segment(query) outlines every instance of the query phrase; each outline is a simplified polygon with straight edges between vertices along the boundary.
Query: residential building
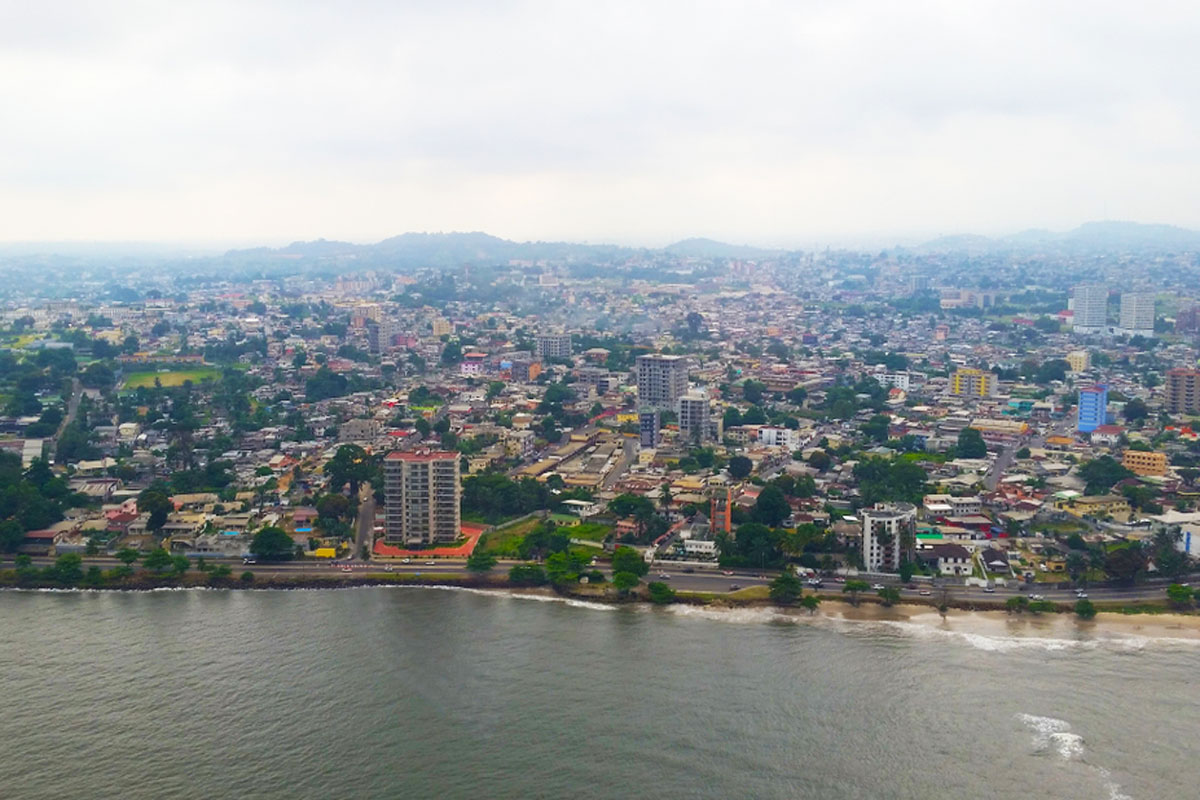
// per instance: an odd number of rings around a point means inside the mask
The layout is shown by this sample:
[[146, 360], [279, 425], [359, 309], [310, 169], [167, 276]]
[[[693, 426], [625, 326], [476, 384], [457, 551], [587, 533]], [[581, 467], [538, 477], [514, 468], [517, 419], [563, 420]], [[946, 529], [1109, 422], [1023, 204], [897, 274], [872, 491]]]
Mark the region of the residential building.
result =
[[1079, 392], [1077, 431], [1090, 433], [1107, 422], [1107, 409], [1108, 393], [1107, 386], [1100, 384], [1082, 387]]
[[732, 493], [728, 486], [713, 488], [710, 497], [710, 521], [712, 533], [723, 532], [727, 534], [732, 533], [732, 512], [733, 508]]
[[905, 551], [910, 548], [915, 540], [916, 507], [908, 503], [878, 503], [873, 509], [862, 509], [862, 559], [867, 570], [873, 572], [898, 569]]
[[1147, 292], [1128, 292], [1121, 295], [1120, 305], [1119, 326], [1123, 333], [1130, 335], [1153, 336], [1154, 332], [1155, 310], [1155, 294]]
[[1068, 353], [1065, 358], [1069, 366], [1070, 371], [1076, 373], [1080, 373], [1089, 369], [1091, 365], [1090, 352], [1085, 350], [1077, 350]]
[[990, 371], [973, 368], [962, 368], [955, 371], [951, 377], [950, 385], [951, 393], [957, 396], [967, 396], [990, 397], [996, 393], [996, 375]]
[[1073, 330], [1080, 333], [1101, 333], [1107, 328], [1107, 313], [1108, 291], [1106, 286], [1099, 284], [1085, 284], [1074, 287], [1072, 307], [1073, 313]]
[[663, 409], [674, 410], [680, 397], [685, 394], [687, 387], [687, 361], [683, 356], [656, 354], [640, 355], [636, 360], [636, 373], [639, 402], [643, 405]]
[[1188, 368], [1176, 368], [1168, 370], [1166, 378], [1166, 407], [1169, 413], [1200, 413], [1200, 369]]
[[791, 451], [799, 450], [800, 444], [799, 431], [788, 428], [773, 426], [761, 426], [757, 428], [758, 442], [768, 446], [781, 447]]
[[657, 448], [660, 440], [660, 418], [657, 410], [651, 409], [646, 409], [639, 412], [638, 416], [639, 430], [639, 438], [641, 447], [650, 449]]
[[557, 358], [568, 359], [572, 354], [572, 338], [570, 333], [562, 334], [539, 334], [536, 338], [536, 354], [542, 358]]
[[709, 398], [703, 392], [695, 392], [684, 395], [679, 399], [677, 416], [681, 440], [689, 442], [701, 442], [714, 441], [720, 438], [718, 427], [712, 417]]
[[425, 451], [414, 452], [392, 452], [384, 458], [385, 539], [389, 544], [408, 545], [424, 545], [453, 542], [458, 538], [460, 530], [460, 456], [457, 452]]
[[453, 333], [453, 324], [448, 320], [439, 316], [435, 316], [431, 321], [432, 335], [436, 338]]
[[1127, 449], [1123, 454], [1122, 463], [1125, 468], [1140, 476], [1165, 476], [1167, 469], [1168, 460], [1166, 453]]

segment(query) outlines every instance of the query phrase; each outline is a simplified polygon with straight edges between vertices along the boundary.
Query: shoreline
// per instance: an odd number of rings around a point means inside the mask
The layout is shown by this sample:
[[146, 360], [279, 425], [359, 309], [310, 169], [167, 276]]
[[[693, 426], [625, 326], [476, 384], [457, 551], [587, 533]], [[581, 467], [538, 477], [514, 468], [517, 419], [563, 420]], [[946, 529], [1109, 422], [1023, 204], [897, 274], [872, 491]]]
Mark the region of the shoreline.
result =
[[874, 598], [862, 597], [856, 605], [839, 596], [821, 595], [821, 605], [813, 614], [797, 606], [780, 606], [767, 599], [681, 592], [672, 603], [656, 606], [645, 597], [645, 583], [627, 597], [612, 596], [606, 588], [578, 586], [564, 592], [548, 586], [517, 585], [502, 575], [371, 575], [353, 576], [257, 577], [249, 583], [233, 577], [214, 583], [198, 572], [181, 577], [139, 574], [118, 585], [65, 587], [43, 582], [18, 583], [13, 572], [0, 573], [0, 592], [145, 592], [201, 589], [267, 591], [326, 590], [371, 587], [402, 587], [466, 589], [613, 607], [676, 608], [682, 613], [703, 613], [714, 618], [737, 618], [737, 612], [756, 612], [765, 621], [876, 623], [897, 626], [913, 626], [952, 634], [1008, 637], [1070, 639], [1087, 633], [1114, 632], [1124, 636], [1148, 636], [1200, 642], [1200, 614], [1170, 610], [1159, 606], [1128, 604], [1125, 608], [1142, 609], [1141, 613], [1124, 613], [1099, 605], [1095, 619], [1079, 619], [1068, 606], [1060, 606], [1056, 612], [1036, 613], [1009, 613], [1002, 604], [953, 603], [943, 616], [931, 603], [903, 602], [887, 607]]

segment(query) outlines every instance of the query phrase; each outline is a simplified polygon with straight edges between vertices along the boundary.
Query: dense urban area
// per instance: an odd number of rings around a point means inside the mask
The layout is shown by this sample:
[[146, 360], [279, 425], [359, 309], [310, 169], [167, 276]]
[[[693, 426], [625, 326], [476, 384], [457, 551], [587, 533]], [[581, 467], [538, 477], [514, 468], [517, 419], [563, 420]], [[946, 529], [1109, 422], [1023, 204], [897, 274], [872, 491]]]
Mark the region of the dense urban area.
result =
[[480, 235], [404, 236], [369, 247], [320, 242], [187, 259], [155, 254], [9, 257], [0, 308], [0, 584], [124, 588], [180, 582], [232, 586], [306, 580], [475, 580], [650, 600], [741, 598], [815, 606], [824, 597], [1000, 604], [1015, 612], [1194, 606], [1188, 574], [1200, 547], [1199, 247], [1129, 240], [1098, 228], [1093, 239], [1000, 242], [961, 238], [887, 251], [772, 252], [692, 239], [662, 250], [512, 243]]

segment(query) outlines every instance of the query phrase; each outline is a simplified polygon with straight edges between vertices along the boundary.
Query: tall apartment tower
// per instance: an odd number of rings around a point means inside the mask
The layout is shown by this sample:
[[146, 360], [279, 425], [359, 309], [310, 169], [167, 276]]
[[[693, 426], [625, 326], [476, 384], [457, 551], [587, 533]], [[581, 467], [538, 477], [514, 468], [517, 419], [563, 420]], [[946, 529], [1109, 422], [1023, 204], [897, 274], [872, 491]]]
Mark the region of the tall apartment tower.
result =
[[570, 333], [563, 334], [539, 334], [536, 338], [536, 354], [542, 358], [569, 358], [572, 354], [572, 338]]
[[911, 503], [878, 503], [874, 508], [861, 510], [862, 526], [862, 558], [867, 570], [873, 572], [898, 569], [906, 549], [912, 547], [915, 540], [916, 508]]
[[1120, 306], [1119, 326], [1123, 332], [1130, 336], [1137, 335], [1149, 337], [1154, 335], [1155, 309], [1155, 294], [1146, 292], [1128, 292], [1121, 295]]
[[995, 393], [997, 384], [996, 375], [990, 371], [973, 368], [962, 368], [957, 370], [952, 374], [950, 384], [951, 394], [958, 396], [992, 397]]
[[641, 447], [648, 449], [656, 449], [660, 442], [660, 419], [658, 411], [654, 409], [643, 409], [638, 413], [639, 431], [639, 442]]
[[410, 546], [454, 542], [460, 532], [460, 505], [459, 454], [455, 452], [431, 451], [393, 452], [384, 458], [385, 541], [390, 544]]
[[1168, 370], [1166, 377], [1165, 396], [1167, 410], [1171, 413], [1200, 413], [1200, 370], [1192, 368], [1176, 368]]
[[685, 394], [687, 387], [687, 361], [683, 356], [673, 355], [650, 354], [639, 356], [636, 361], [636, 373], [639, 403], [644, 406], [674, 411], [680, 397]]
[[1084, 284], [1073, 287], [1073, 328], [1075, 332], [1084, 333], [1099, 333], [1104, 331], [1107, 326], [1107, 311], [1108, 291], [1106, 286], [1099, 284]]
[[696, 392], [686, 394], [679, 399], [678, 414], [678, 421], [680, 438], [688, 442], [705, 442], [718, 438], [711, 411], [709, 398], [704, 393]]
[[1077, 430], [1081, 432], [1091, 432], [1100, 426], [1107, 423], [1107, 413], [1108, 389], [1106, 385], [1098, 384], [1080, 388], [1077, 418]]
[[727, 534], [732, 533], [732, 512], [733, 506], [731, 489], [727, 486], [713, 489], [710, 495], [710, 524], [712, 533], [723, 532]]

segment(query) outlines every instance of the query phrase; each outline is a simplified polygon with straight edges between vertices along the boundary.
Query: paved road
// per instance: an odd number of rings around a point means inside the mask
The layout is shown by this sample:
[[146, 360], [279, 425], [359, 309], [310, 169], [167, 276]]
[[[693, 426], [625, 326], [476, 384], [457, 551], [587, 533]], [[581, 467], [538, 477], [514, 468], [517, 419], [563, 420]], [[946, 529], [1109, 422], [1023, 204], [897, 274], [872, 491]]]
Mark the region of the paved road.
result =
[[357, 534], [353, 554], [357, 559], [363, 551], [364, 546], [368, 548], [368, 554], [373, 544], [373, 530], [375, 522], [376, 504], [373, 491], [366, 485], [360, 492], [360, 500], [356, 524]]

